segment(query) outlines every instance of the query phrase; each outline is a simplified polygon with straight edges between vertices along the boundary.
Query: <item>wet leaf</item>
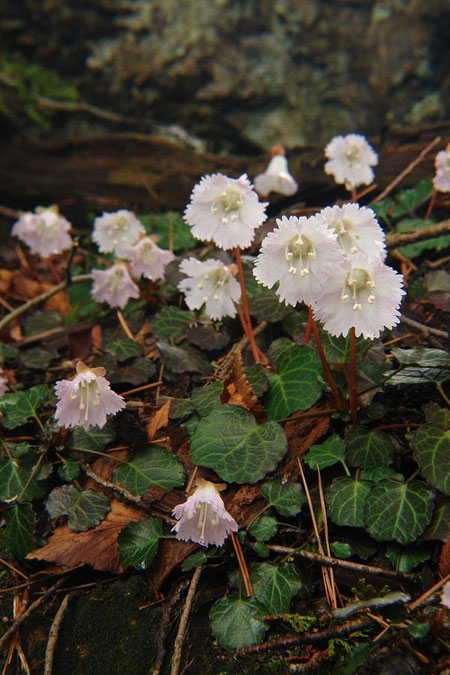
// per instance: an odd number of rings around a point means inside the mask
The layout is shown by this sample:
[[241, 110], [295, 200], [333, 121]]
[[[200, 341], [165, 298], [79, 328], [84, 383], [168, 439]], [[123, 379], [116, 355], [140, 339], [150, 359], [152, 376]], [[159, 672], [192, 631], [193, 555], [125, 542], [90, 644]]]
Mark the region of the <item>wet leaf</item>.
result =
[[235, 649], [256, 644], [262, 641], [268, 627], [264, 620], [265, 609], [255, 598], [247, 599], [224, 597], [217, 601], [213, 606], [210, 613], [210, 623], [212, 632], [221, 647], [228, 649]]
[[117, 424], [115, 418], [110, 418], [102, 428], [96, 427], [91, 427], [87, 430], [80, 426], [75, 427], [71, 435], [70, 446], [72, 448], [89, 449], [99, 451], [103, 451], [109, 443], [111, 443], [116, 438], [117, 428]]
[[333, 465], [339, 462], [345, 465], [345, 451], [344, 442], [338, 435], [332, 435], [321, 444], [313, 445], [304, 457], [304, 460], [312, 470], [316, 470], [316, 464], [318, 464], [320, 469], [322, 469]]
[[415, 452], [414, 456], [420, 468], [421, 473], [431, 485], [448, 495], [450, 494], [450, 429], [443, 419], [444, 424], [429, 422], [418, 428], [410, 442]]
[[250, 572], [250, 576], [254, 592], [254, 596], [265, 608], [269, 614], [275, 615], [289, 612], [291, 599], [295, 595], [302, 589], [304, 585], [290, 563], [273, 564], [265, 562], [261, 562], [254, 566]]
[[164, 340], [170, 338], [176, 341], [186, 335], [189, 324], [195, 320], [195, 316], [194, 312], [182, 310], [174, 306], [170, 306], [162, 309], [153, 319], [152, 323], [153, 333], [156, 338]]
[[36, 544], [34, 536], [34, 513], [30, 504], [16, 504], [4, 510], [2, 515], [5, 520], [5, 524], [0, 533], [0, 540], [4, 548], [18, 558], [22, 558], [34, 548]]
[[300, 511], [302, 506], [306, 501], [306, 497], [299, 483], [288, 480], [284, 481], [278, 478], [274, 478], [265, 482], [261, 487], [261, 492], [270, 505], [276, 509], [281, 515], [290, 516], [294, 516]]
[[64, 515], [68, 515], [68, 524], [71, 530], [76, 531], [84, 531], [96, 526], [101, 522], [110, 508], [109, 500], [104, 493], [97, 490], [90, 489], [83, 491], [78, 490], [75, 486], [70, 485], [54, 488], [46, 502], [46, 507], [52, 519]]
[[334, 480], [331, 485], [326, 494], [327, 501], [330, 507], [330, 513], [332, 521], [338, 525], [354, 527], [365, 527], [364, 513], [366, 501], [372, 487], [372, 483], [365, 481], [355, 480], [350, 477], [342, 477]]
[[145, 494], [152, 484], [158, 486], [166, 490], [170, 490], [174, 487], [183, 485], [185, 478], [183, 465], [176, 456], [164, 448], [151, 444], [139, 452], [126, 463], [120, 464], [115, 470], [113, 476], [113, 482], [120, 484], [134, 495], [139, 496]]
[[121, 339], [107, 342], [104, 347], [104, 351], [112, 356], [120, 363], [134, 357], [141, 357], [144, 352], [142, 345], [135, 341], [128, 338], [123, 338]]
[[0, 399], [0, 411], [4, 416], [2, 423], [5, 427], [12, 429], [22, 425], [31, 418], [36, 416], [39, 409], [49, 398], [51, 393], [49, 388], [45, 385], [36, 385], [25, 392], [9, 393], [4, 394]]
[[381, 432], [372, 432], [364, 426], [353, 426], [348, 431], [345, 438], [346, 446], [346, 458], [350, 465], [365, 469], [373, 467], [384, 467], [391, 463], [393, 452], [393, 446], [388, 436]]
[[124, 569], [131, 566], [142, 569], [147, 569], [158, 551], [159, 545], [159, 539], [163, 537], [162, 522], [159, 518], [149, 518], [128, 524], [120, 533], [118, 538], [119, 552]]
[[221, 407], [220, 396], [223, 389], [223, 384], [220, 380], [203, 387], [201, 387], [194, 389], [191, 395], [191, 403], [193, 407], [198, 413], [199, 415], [203, 417], [211, 413], [213, 410]]
[[255, 483], [273, 470], [287, 450], [287, 441], [282, 427], [274, 422], [267, 422], [258, 426], [252, 414], [240, 407], [226, 404], [200, 420], [191, 434], [191, 460], [201, 466], [213, 468], [223, 480], [228, 482], [247, 483]]
[[260, 542], [269, 541], [277, 532], [278, 527], [276, 519], [270, 516], [262, 515], [255, 519], [248, 528], [248, 533], [255, 539]]

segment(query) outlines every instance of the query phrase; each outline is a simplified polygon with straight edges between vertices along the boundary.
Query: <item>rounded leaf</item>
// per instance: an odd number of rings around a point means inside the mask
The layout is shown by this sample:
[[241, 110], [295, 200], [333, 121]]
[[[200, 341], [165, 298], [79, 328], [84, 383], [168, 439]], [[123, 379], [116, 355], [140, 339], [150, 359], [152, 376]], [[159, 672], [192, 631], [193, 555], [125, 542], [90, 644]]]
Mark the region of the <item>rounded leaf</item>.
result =
[[331, 515], [331, 519], [338, 525], [357, 527], [365, 527], [364, 513], [365, 503], [372, 486], [371, 482], [355, 480], [350, 477], [342, 477], [334, 480], [331, 485], [327, 493], [327, 500], [330, 507]]
[[450, 494], [450, 430], [437, 424], [430, 423], [422, 426], [415, 433], [411, 443], [415, 451], [415, 458], [420, 467], [421, 473], [431, 485], [448, 495]]
[[372, 467], [381, 467], [389, 465], [392, 461], [393, 447], [389, 437], [385, 434], [381, 432], [370, 432], [366, 427], [360, 426], [352, 426], [346, 435], [346, 444], [347, 448], [346, 457], [347, 461], [353, 466], [365, 469]]
[[256, 644], [262, 641], [268, 627], [264, 620], [265, 609], [255, 598], [247, 599], [224, 597], [217, 601], [213, 606], [210, 613], [210, 623], [212, 632], [222, 647], [229, 649], [236, 649]]
[[163, 536], [162, 523], [159, 518], [148, 518], [143, 520], [128, 524], [120, 533], [118, 539], [120, 557], [124, 568], [131, 566], [143, 569], [146, 569], [150, 564], [158, 550], [159, 540]]
[[250, 576], [255, 598], [264, 605], [268, 613], [273, 614], [289, 613], [291, 599], [295, 594], [303, 588], [303, 584], [298, 575], [290, 563], [275, 564], [264, 562], [258, 564], [251, 569]]
[[183, 465], [176, 456], [164, 448], [154, 445], [146, 447], [126, 463], [120, 464], [115, 470], [113, 476], [114, 482], [118, 483], [134, 495], [139, 496], [145, 494], [151, 485], [155, 485], [167, 490], [183, 484], [185, 478]]

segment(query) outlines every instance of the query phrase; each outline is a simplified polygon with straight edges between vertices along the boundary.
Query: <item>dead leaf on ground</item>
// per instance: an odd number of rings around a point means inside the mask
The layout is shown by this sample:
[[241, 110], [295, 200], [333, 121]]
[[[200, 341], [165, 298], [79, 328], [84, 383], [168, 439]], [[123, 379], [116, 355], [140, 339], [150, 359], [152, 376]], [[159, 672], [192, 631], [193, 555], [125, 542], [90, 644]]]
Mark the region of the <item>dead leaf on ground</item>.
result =
[[[278, 468], [277, 473], [290, 478], [299, 478], [298, 458], [302, 458], [311, 446], [328, 431], [330, 423], [330, 416], [314, 417], [302, 417], [303, 412], [293, 413], [289, 421], [283, 426], [288, 440], [288, 453]], [[308, 413], [322, 410], [322, 405], [309, 409]], [[323, 408], [327, 407], [324, 403]]]
[[0, 269], [0, 291], [2, 294], [6, 294], [9, 290], [10, 289], [13, 272], [9, 270], [4, 269]]
[[59, 566], [72, 567], [79, 565], [86, 564], [100, 571], [108, 571], [112, 573], [122, 573], [123, 569], [120, 559], [118, 547], [118, 535], [123, 528], [130, 523], [140, 521], [145, 515], [142, 511], [113, 499], [111, 503], [111, 510], [103, 521], [96, 527], [83, 532], [73, 532], [67, 524], [56, 529], [45, 546], [28, 554], [27, 559], [45, 560], [54, 563]]
[[92, 348], [97, 349], [101, 349], [102, 343], [102, 329], [101, 325], [97, 324], [93, 326], [91, 330], [91, 334]]
[[169, 424], [169, 417], [171, 402], [170, 400], [167, 400], [162, 407], [157, 410], [153, 412], [148, 422], [146, 427], [148, 439], [150, 441], [154, 439], [157, 432], [161, 429], [166, 428]]
[[450, 537], [449, 537], [443, 547], [441, 553], [439, 565], [439, 571], [442, 576], [443, 577], [447, 576], [450, 572]]
[[263, 422], [267, 420], [267, 413], [253, 392], [251, 385], [246, 375], [244, 368], [241, 351], [240, 350], [235, 353], [230, 374], [224, 382], [224, 388], [220, 398], [222, 404], [229, 403], [245, 408], [253, 414], [258, 422]]
[[[22, 272], [18, 272], [13, 274], [11, 281], [11, 292], [24, 299], [31, 299], [39, 295], [48, 291], [53, 288], [55, 284], [40, 282], [32, 279]], [[63, 316], [67, 316], [71, 309], [69, 297], [65, 291], [61, 291], [50, 298], [44, 304], [45, 308], [57, 311]]]

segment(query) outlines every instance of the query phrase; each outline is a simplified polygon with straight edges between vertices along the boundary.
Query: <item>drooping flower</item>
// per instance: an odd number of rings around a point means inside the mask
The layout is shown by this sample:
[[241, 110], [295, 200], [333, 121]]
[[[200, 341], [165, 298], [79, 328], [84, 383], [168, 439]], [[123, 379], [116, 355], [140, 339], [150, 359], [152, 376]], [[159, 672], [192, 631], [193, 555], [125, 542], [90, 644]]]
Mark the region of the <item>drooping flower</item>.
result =
[[271, 192], [279, 193], [283, 195], [290, 196], [296, 193], [298, 189], [298, 184], [288, 170], [288, 163], [284, 153], [284, 149], [280, 146], [275, 146], [272, 150], [272, 157], [265, 171], [254, 178], [254, 185], [256, 190], [261, 196], [266, 196]]
[[450, 143], [446, 149], [437, 153], [435, 160], [436, 173], [433, 179], [433, 185], [436, 191], [443, 192], [450, 192]]
[[299, 302], [312, 303], [323, 282], [323, 270], [325, 265], [337, 262], [341, 258], [336, 235], [318, 216], [308, 217], [285, 217], [277, 220], [278, 227], [267, 235], [263, 241], [260, 254], [257, 256], [253, 272], [256, 279], [266, 287], [271, 288], [278, 282], [280, 283], [276, 292], [281, 301], [294, 306]]
[[91, 275], [94, 281], [91, 293], [94, 300], [107, 303], [112, 307], [124, 308], [130, 298], [139, 298], [139, 288], [132, 280], [125, 265], [121, 264], [117, 264], [106, 270], [101, 270], [93, 269]]
[[315, 318], [322, 322], [326, 330], [334, 336], [346, 335], [353, 326], [357, 337], [362, 334], [366, 338], [372, 339], [377, 338], [382, 330], [391, 328], [399, 323], [401, 298], [406, 293], [402, 288], [403, 277], [376, 257], [369, 257], [359, 253], [342, 259], [340, 263], [329, 267], [324, 273], [324, 282], [313, 306]]
[[253, 240], [255, 229], [261, 225], [266, 219], [265, 209], [268, 204], [259, 202], [258, 197], [245, 174], [235, 180], [221, 174], [205, 175], [194, 188], [191, 197], [191, 201], [184, 213], [185, 220], [191, 226], [193, 235], [198, 239], [206, 241], [213, 241], [219, 248], [228, 249], [236, 247], [245, 248], [249, 246]]
[[8, 389], [8, 381], [1, 368], [0, 369], [0, 397], [4, 395]]
[[341, 206], [326, 207], [317, 214], [318, 218], [326, 223], [329, 229], [336, 233], [338, 244], [341, 249], [342, 255], [352, 254], [360, 252], [370, 256], [378, 256], [382, 259], [386, 257], [385, 242], [384, 244], [385, 235], [377, 220], [374, 212], [370, 208], [362, 207], [355, 203], [351, 203]]
[[234, 266], [227, 266], [219, 260], [211, 259], [201, 262], [192, 257], [181, 262], [179, 270], [188, 276], [178, 284], [178, 288], [185, 294], [185, 301], [190, 309], [200, 309], [204, 304], [206, 313], [212, 320], [217, 320], [227, 316], [234, 317], [236, 313], [236, 303], [240, 300], [241, 294], [240, 285], [233, 275]]
[[373, 182], [374, 177], [374, 173], [371, 167], [378, 164], [378, 156], [372, 147], [367, 141], [364, 136], [357, 134], [349, 134], [344, 137], [340, 135], [333, 138], [328, 144], [325, 149], [325, 155], [329, 161], [327, 161], [324, 168], [325, 173], [333, 175], [335, 180], [339, 184], [345, 184], [348, 189], [354, 188], [363, 184], [368, 185]]
[[450, 581], [444, 585], [442, 592], [441, 599], [441, 603], [445, 606], [450, 609]]
[[57, 205], [47, 208], [37, 207], [34, 212], [24, 213], [13, 226], [11, 234], [16, 236], [29, 246], [31, 252], [45, 258], [49, 256], [58, 254], [72, 247], [72, 239], [68, 233], [71, 228], [71, 224], [59, 213]]
[[97, 243], [100, 251], [105, 253], [112, 252], [118, 257], [125, 257], [126, 250], [135, 243], [141, 235], [145, 233], [145, 229], [133, 212], [123, 209], [112, 213], [105, 213], [101, 216], [96, 218], [94, 222], [93, 240]]
[[125, 255], [126, 259], [130, 261], [131, 274], [135, 277], [143, 276], [148, 279], [155, 281], [164, 277], [164, 269], [175, 257], [171, 251], [159, 248], [153, 240], [149, 237], [144, 237], [131, 247], [126, 250]]
[[92, 426], [97, 426], [101, 428], [105, 425], [108, 415], [114, 415], [125, 407], [124, 399], [110, 389], [110, 383], [106, 380], [104, 368], [89, 368], [83, 362], [78, 362], [76, 369], [77, 373], [73, 380], [62, 380], [55, 383], [55, 390], [58, 400], [55, 414], [55, 418], [59, 426], [63, 426], [67, 428], [78, 426], [82, 426], [85, 430]]
[[200, 477], [197, 481], [197, 487], [193, 494], [182, 504], [176, 506], [171, 514], [179, 521], [172, 529], [176, 534], [176, 538], [183, 541], [193, 541], [204, 546], [213, 545], [222, 546], [229, 533], [238, 531], [238, 524], [226, 510], [223, 501], [215, 484]]

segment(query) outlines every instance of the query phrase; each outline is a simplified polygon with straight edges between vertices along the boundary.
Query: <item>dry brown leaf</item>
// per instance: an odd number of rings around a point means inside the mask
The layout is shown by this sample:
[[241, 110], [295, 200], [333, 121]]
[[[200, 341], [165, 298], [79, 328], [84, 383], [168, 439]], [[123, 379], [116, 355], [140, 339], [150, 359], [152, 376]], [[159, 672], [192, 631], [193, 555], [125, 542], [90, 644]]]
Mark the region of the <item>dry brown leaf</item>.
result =
[[154, 439], [156, 434], [158, 430], [167, 427], [169, 424], [169, 417], [171, 402], [170, 400], [167, 400], [162, 407], [157, 410], [153, 412], [148, 422], [146, 427], [148, 439], [150, 441]]
[[101, 325], [97, 324], [92, 327], [91, 331], [91, 335], [92, 347], [95, 349], [101, 349], [102, 343], [102, 330]]
[[254, 394], [249, 381], [245, 373], [241, 352], [239, 349], [234, 357], [230, 374], [224, 382], [224, 388], [220, 398], [222, 404], [229, 403], [245, 408], [253, 414], [259, 423], [267, 420], [267, 413]]
[[159, 551], [152, 565], [152, 573], [149, 579], [149, 583], [154, 591], [158, 590], [171, 573], [177, 569], [184, 559], [200, 546], [193, 542], [185, 542], [172, 539], [164, 539], [161, 544]]
[[[297, 459], [302, 457], [314, 443], [328, 431], [330, 423], [330, 416], [314, 417], [302, 417], [303, 412], [298, 412], [293, 414], [284, 427], [285, 434], [288, 440], [288, 452], [278, 469], [278, 474], [292, 478], [298, 478], [299, 474], [298, 462]], [[308, 413], [312, 413], [316, 410], [319, 412], [323, 407], [318, 406], [309, 410]]]
[[448, 537], [446, 542], [443, 547], [441, 553], [439, 565], [439, 571], [442, 577], [448, 576], [446, 575], [450, 573], [450, 537]]
[[5, 294], [9, 291], [13, 274], [12, 271], [4, 269], [0, 269], [0, 293]]
[[103, 521], [96, 527], [83, 532], [73, 532], [67, 524], [56, 529], [45, 546], [28, 554], [27, 559], [45, 560], [54, 563], [59, 566], [72, 567], [79, 565], [87, 564], [98, 570], [119, 573], [123, 572], [118, 549], [118, 535], [123, 528], [130, 523], [140, 521], [145, 515], [142, 511], [113, 499], [111, 503], [111, 510]]

